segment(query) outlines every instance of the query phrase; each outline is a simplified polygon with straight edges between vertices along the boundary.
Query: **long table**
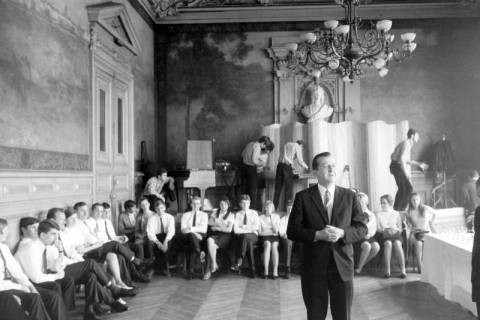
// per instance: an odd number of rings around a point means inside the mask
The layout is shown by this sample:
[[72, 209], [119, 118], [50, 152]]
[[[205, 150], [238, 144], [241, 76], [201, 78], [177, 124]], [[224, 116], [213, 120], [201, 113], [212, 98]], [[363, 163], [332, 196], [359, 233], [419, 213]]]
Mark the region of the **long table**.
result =
[[426, 235], [424, 245], [422, 271], [421, 281], [432, 284], [447, 300], [457, 302], [469, 310], [476, 316], [476, 306], [471, 299], [471, 260], [473, 240], [473, 234], [463, 233], [444, 233], [436, 234]]

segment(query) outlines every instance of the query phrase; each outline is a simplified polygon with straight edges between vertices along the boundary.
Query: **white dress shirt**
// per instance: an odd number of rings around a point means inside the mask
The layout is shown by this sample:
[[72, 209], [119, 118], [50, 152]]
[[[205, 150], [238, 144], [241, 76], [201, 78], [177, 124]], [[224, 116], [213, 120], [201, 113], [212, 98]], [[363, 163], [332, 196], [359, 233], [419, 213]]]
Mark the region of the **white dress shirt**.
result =
[[278, 229], [279, 236], [283, 238], [287, 238], [287, 230], [288, 222], [290, 215], [291, 214], [286, 214], [280, 218], [279, 227], [279, 231]]
[[[335, 189], [335, 185], [329, 185], [328, 189], [323, 186], [319, 184], [318, 185], [319, 190], [322, 200], [322, 201], [327, 210], [328, 218], [329, 219], [329, 223], [331, 223], [332, 211], [334, 200]], [[329, 199], [328, 203], [325, 203], [325, 196], [327, 189], [329, 193]]]
[[79, 262], [84, 261], [84, 260], [81, 254], [79, 254], [74, 245], [74, 243], [70, 237], [70, 235], [64, 231], [59, 231], [59, 239], [62, 243], [64, 252], [63, 252], [65, 264], [68, 265]]
[[[21, 285], [26, 286], [30, 286], [31, 284], [27, 276], [23, 271], [21, 267], [17, 261], [12, 255], [10, 250], [6, 244], [0, 243], [0, 252], [3, 256], [3, 259], [0, 258], [0, 291], [11, 290], [11, 289], [22, 290]], [[6, 272], [7, 270], [11, 278], [12, 279], [5, 279]]]
[[29, 239], [25, 239], [21, 241], [28, 240], [30, 241], [24, 241], [23, 245], [20, 245], [15, 255], [15, 257], [30, 280], [34, 283], [41, 283], [43, 282], [54, 281], [64, 276], [60, 277], [59, 274], [50, 274], [44, 273], [43, 257], [45, 249], [47, 251], [47, 261], [50, 260], [48, 256], [56, 249], [51, 246], [47, 247], [38, 239], [33, 240]]
[[86, 224], [81, 220], [77, 220], [75, 225], [66, 228], [64, 233], [67, 233], [69, 237], [72, 241], [75, 247], [82, 246], [88, 246], [96, 243], [99, 241], [90, 231]]
[[[196, 215], [196, 224], [197, 225], [193, 226], [194, 215], [194, 211], [188, 211], [190, 212], [186, 212], [182, 215], [181, 222], [181, 232], [184, 233], [202, 233], [206, 234], [208, 226], [208, 214], [204, 212], [200, 211], [197, 211]], [[186, 231], [189, 227], [190, 231], [186, 232]]]
[[[232, 212], [226, 211], [228, 212], [220, 212], [218, 217], [217, 218], [217, 213], [219, 209], [216, 209], [218, 210], [214, 212], [210, 215], [209, 220], [209, 225], [211, 226], [211, 230], [214, 231], [218, 231], [226, 233], [230, 233], [232, 232], [235, 219], [235, 214]], [[229, 213], [228, 217], [225, 220], [225, 216]]]
[[259, 218], [259, 230], [258, 234], [261, 236], [277, 236], [280, 222], [280, 218], [278, 214], [274, 213], [273, 213], [268, 216], [265, 214], [260, 215]]
[[279, 161], [292, 166], [294, 165], [294, 160], [296, 159], [300, 165], [306, 169], [308, 169], [308, 165], [304, 162], [303, 157], [301, 146], [298, 143], [294, 142], [289, 142], [284, 145], [284, 146], [283, 154]]
[[163, 230], [166, 235], [166, 240], [169, 241], [174, 237], [175, 233], [175, 219], [171, 214], [165, 213], [160, 216], [159, 214], [154, 214], [148, 218], [146, 230], [148, 239], [153, 242], [158, 242], [156, 235], [161, 233], [163, 223]]
[[250, 166], [262, 166], [262, 162], [260, 158], [261, 150], [261, 144], [258, 142], [249, 142], [242, 152], [242, 155], [243, 163]]
[[[254, 233], [258, 235], [259, 225], [259, 219], [257, 211], [250, 209], [249, 208], [246, 212], [242, 211], [237, 212], [235, 216], [235, 220], [233, 229], [235, 234]], [[246, 214], [247, 220], [247, 224], [244, 224], [245, 219], [244, 218]]]

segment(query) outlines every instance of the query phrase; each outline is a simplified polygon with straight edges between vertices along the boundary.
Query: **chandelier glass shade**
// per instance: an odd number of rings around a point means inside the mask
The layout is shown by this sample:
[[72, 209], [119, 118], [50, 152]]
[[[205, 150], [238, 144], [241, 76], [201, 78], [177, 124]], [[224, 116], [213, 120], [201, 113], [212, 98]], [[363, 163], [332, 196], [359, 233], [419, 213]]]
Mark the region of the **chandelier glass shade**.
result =
[[334, 0], [345, 9], [345, 20], [340, 22], [336, 20], [324, 21], [323, 28], [303, 34], [300, 42], [287, 44], [288, 51], [287, 62], [290, 68], [297, 69], [317, 77], [324, 73], [336, 73], [345, 81], [352, 82], [364, 75], [368, 69], [375, 68], [382, 78], [388, 74], [388, 65], [392, 60], [401, 61], [411, 56], [417, 45], [415, 41], [416, 34], [412, 32], [405, 33], [401, 35], [402, 44], [400, 48], [394, 46], [395, 35], [390, 33], [392, 25], [392, 20], [381, 20], [375, 23], [371, 22], [365, 27], [360, 18], [356, 16], [356, 11], [360, 4], [360, 0]]

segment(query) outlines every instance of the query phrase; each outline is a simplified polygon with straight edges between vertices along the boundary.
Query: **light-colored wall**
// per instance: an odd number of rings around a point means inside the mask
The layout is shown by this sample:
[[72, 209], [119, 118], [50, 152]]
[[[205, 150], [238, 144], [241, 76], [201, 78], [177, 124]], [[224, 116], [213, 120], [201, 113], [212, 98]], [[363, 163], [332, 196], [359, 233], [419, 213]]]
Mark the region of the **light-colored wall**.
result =
[[[86, 6], [104, 1], [52, 0], [14, 0], [0, 2], [0, 147], [5, 155], [0, 162], [0, 169], [91, 170], [91, 158], [90, 133], [91, 129], [90, 68], [88, 43], [89, 39], [89, 27]], [[125, 5], [132, 21], [142, 49], [138, 57], [133, 60], [132, 70], [135, 78], [134, 98], [135, 116], [135, 159], [140, 159], [140, 141], [146, 140], [149, 148], [154, 149], [156, 140], [154, 108], [154, 68], [153, 31], [126, 0]], [[42, 156], [32, 160], [35, 152], [41, 152]], [[153, 157], [155, 153], [151, 152], [149, 156]]]

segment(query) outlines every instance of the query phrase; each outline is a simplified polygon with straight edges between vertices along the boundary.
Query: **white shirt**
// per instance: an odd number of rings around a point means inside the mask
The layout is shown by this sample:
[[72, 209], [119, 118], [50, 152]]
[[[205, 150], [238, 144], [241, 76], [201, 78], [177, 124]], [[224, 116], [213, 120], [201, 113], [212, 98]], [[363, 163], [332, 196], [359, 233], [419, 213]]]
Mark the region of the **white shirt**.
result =
[[70, 237], [70, 235], [64, 231], [59, 231], [59, 240], [61, 240], [63, 247], [64, 253], [64, 260], [67, 266], [68, 265], [78, 262], [84, 261], [83, 257], [77, 251], [74, 245], [74, 243]]
[[261, 144], [258, 142], [249, 142], [242, 152], [242, 155], [243, 163], [250, 166], [262, 166], [262, 162], [260, 158], [261, 150]]
[[20, 242], [26, 241], [21, 245], [19, 247], [15, 255], [15, 257], [30, 280], [34, 283], [39, 283], [51, 281], [54, 281], [60, 278], [58, 274], [48, 274], [43, 272], [44, 267], [43, 264], [43, 255], [45, 250], [47, 250], [47, 260], [48, 262], [49, 251], [56, 249], [50, 246], [50, 248], [46, 247], [39, 239], [31, 240], [33, 239], [25, 239]]
[[373, 236], [374, 236], [377, 230], [377, 222], [376, 215], [371, 211], [367, 209], [365, 212], [368, 216], [368, 222], [366, 223], [367, 229], [367, 234], [365, 237], [365, 239], [369, 239]]
[[[30, 286], [31, 284], [27, 276], [23, 271], [21, 267], [17, 261], [12, 255], [7, 245], [0, 243], [0, 251], [3, 256], [5, 260], [5, 265], [4, 260], [0, 258], [0, 291], [10, 290], [12, 289], [21, 290], [21, 285]], [[5, 279], [5, 268], [13, 279], [9, 280]]]
[[411, 151], [413, 144], [412, 140], [408, 139], [407, 139], [398, 144], [391, 155], [391, 160], [399, 163], [403, 163], [405, 167], [406, 173], [408, 176], [411, 172], [411, 168], [410, 164], [411, 158]]
[[156, 235], [161, 233], [161, 226], [163, 223], [163, 230], [166, 235], [166, 240], [170, 241], [174, 237], [175, 233], [175, 219], [171, 214], [165, 213], [160, 216], [159, 214], [154, 214], [148, 218], [146, 230], [148, 239], [153, 242], [158, 242]]
[[284, 146], [283, 154], [279, 161], [292, 166], [293, 166], [295, 158], [297, 160], [300, 165], [306, 169], [308, 169], [308, 165], [304, 162], [303, 158], [302, 149], [300, 145], [298, 143], [294, 142], [289, 142], [284, 145]]
[[422, 217], [418, 209], [409, 211], [407, 213], [407, 220], [409, 223], [412, 230], [424, 230], [430, 232], [431, 232], [430, 224], [433, 223], [435, 217], [435, 213], [431, 207], [425, 205], [424, 212], [424, 216]]
[[274, 236], [278, 235], [278, 231], [280, 222], [280, 218], [278, 214], [274, 213], [273, 213], [268, 216], [264, 214], [260, 215], [259, 218], [259, 232], [258, 232], [260, 236], [269, 236], [274, 235]]
[[328, 188], [329, 195], [329, 199], [328, 203], [325, 203], [325, 194], [327, 190], [328, 189], [323, 186], [319, 184], [318, 185], [319, 190], [322, 200], [322, 201], [327, 210], [328, 217], [329, 221], [329, 223], [331, 222], [333, 203], [334, 203], [335, 185], [330, 185]]
[[396, 210], [393, 210], [389, 211], [381, 211], [377, 213], [377, 225], [378, 231], [382, 231], [387, 228], [390, 228], [399, 231], [403, 230], [402, 229], [402, 223], [401, 218], [399, 212], [395, 211]]
[[[233, 228], [235, 234], [253, 233], [258, 234], [259, 226], [259, 219], [257, 211], [250, 209], [249, 208], [246, 212], [240, 211], [235, 214], [235, 220]], [[244, 220], [245, 214], [247, 217], [247, 224], [244, 224]]]
[[[190, 211], [184, 213], [181, 218], [181, 232], [184, 233], [202, 233], [206, 234], [208, 226], [208, 214], [204, 212], [200, 211], [197, 211], [196, 216], [196, 226], [193, 226], [194, 212], [195, 211]], [[184, 231], [190, 227], [190, 231]]]
[[218, 210], [214, 212], [210, 215], [209, 222], [212, 231], [218, 231], [226, 233], [232, 233], [235, 218], [235, 214], [231, 211], [230, 213], [226, 219], [224, 219], [226, 215], [229, 212], [221, 212], [219, 213], [219, 217], [217, 219], [217, 213], [219, 209], [216, 209]]
[[280, 219], [279, 228], [278, 232], [280, 237], [285, 238], [287, 238], [287, 230], [288, 222], [290, 215], [291, 214], [289, 214], [282, 216]]
[[90, 229], [86, 226], [82, 220], [77, 220], [75, 225], [66, 228], [64, 233], [67, 233], [69, 237], [72, 241], [75, 247], [82, 246], [88, 246], [97, 243], [99, 240], [92, 233], [91, 235]]

